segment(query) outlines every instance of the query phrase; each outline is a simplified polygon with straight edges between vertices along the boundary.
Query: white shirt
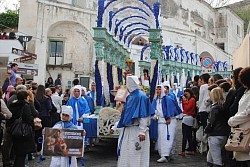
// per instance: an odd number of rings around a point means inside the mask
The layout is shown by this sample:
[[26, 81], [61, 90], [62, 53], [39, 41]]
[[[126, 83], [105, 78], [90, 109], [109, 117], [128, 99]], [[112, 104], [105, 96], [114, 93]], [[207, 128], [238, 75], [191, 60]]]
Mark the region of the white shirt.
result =
[[60, 113], [61, 111], [62, 102], [62, 98], [59, 96], [57, 92], [53, 94], [52, 94], [51, 98], [53, 103], [57, 109], [57, 113]]
[[199, 108], [199, 112], [207, 112], [206, 109], [205, 101], [209, 98], [208, 88], [208, 84], [203, 84], [205, 85], [201, 85], [199, 93], [199, 99], [198, 104]]

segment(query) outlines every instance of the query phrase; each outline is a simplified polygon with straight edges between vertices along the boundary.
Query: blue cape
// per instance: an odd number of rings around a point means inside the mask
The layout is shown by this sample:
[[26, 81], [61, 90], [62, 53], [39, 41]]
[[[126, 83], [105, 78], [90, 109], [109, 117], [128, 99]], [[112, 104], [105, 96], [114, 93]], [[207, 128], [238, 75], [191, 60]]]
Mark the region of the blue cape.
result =
[[[174, 95], [174, 98], [173, 95], [169, 94], [170, 95], [166, 95], [162, 97], [162, 103], [161, 101], [162, 106], [162, 110], [163, 112], [164, 118], [168, 118], [176, 116], [182, 113], [182, 111], [178, 105], [177, 101]], [[156, 110], [156, 103], [157, 105], [156, 101], [158, 100], [158, 96], [155, 100], [154, 98], [152, 105], [153, 105], [153, 109]]]
[[79, 116], [80, 118], [83, 114], [87, 114], [90, 113], [90, 109], [89, 109], [87, 101], [81, 97], [80, 96], [77, 100], [75, 97], [73, 97], [69, 99], [67, 103], [67, 106], [71, 106], [73, 109], [73, 119], [71, 120], [75, 126], [76, 124], [77, 126], [78, 121], [77, 123], [76, 116], [76, 112], [75, 103], [77, 103]]
[[68, 121], [61, 121], [55, 124], [61, 124], [63, 129], [77, 129], [77, 128], [72, 122]]
[[90, 108], [90, 112], [93, 114], [95, 110], [94, 101], [92, 98], [86, 95], [84, 95], [84, 97], [87, 101], [89, 108]]
[[123, 109], [120, 121], [119, 122], [117, 127], [119, 128], [128, 126], [132, 126], [134, 123], [134, 119], [143, 118], [145, 118], [149, 116], [153, 116], [155, 113], [149, 98], [145, 95], [145, 93], [138, 89], [137, 89], [130, 93], [130, 95], [126, 98], [126, 102]]

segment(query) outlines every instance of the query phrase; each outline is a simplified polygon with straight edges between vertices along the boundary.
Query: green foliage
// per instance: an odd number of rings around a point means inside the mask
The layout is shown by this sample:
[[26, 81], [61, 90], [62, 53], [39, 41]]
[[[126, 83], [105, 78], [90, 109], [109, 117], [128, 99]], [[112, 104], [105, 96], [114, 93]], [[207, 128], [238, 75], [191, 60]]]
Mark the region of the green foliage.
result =
[[245, 8], [240, 8], [235, 10], [235, 12], [244, 22], [244, 31], [246, 34], [248, 26], [250, 19], [250, 6], [249, 6]]
[[6, 28], [7, 27], [3, 27], [6, 26], [12, 28], [16, 28], [18, 27], [18, 23], [19, 15], [16, 11], [7, 10], [9, 11], [3, 12], [5, 13], [0, 13], [0, 30], [2, 30]]

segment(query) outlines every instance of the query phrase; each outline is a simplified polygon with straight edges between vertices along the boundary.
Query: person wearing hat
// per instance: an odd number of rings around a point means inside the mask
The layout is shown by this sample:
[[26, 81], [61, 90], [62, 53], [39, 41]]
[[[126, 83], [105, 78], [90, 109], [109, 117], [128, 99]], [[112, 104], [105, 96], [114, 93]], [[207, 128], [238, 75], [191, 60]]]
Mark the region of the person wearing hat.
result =
[[150, 117], [154, 115], [154, 111], [149, 98], [145, 94], [145, 93], [140, 90], [139, 85], [139, 79], [135, 76], [127, 76], [127, 88], [130, 93], [126, 99], [126, 102], [123, 109], [120, 120], [118, 124], [117, 128], [121, 128], [121, 130], [118, 142], [118, 151], [117, 155], [118, 161], [117, 167], [126, 166], [147, 167], [149, 166], [150, 150], [150, 143], [148, 127], [150, 123]]
[[67, 103], [67, 106], [71, 106], [73, 109], [73, 119], [71, 120], [74, 125], [81, 127], [83, 127], [83, 118], [84, 114], [90, 114], [90, 110], [87, 102], [86, 99], [82, 98], [81, 95], [81, 89], [82, 89], [81, 85], [77, 85], [73, 87], [73, 97], [70, 98]]
[[[57, 123], [53, 126], [53, 129], [77, 129], [77, 128], [71, 121], [73, 117], [73, 110], [71, 106], [64, 106], [66, 105], [62, 106], [61, 119], [61, 121]], [[60, 167], [58, 166], [63, 167], [77, 167], [77, 161], [76, 157], [61, 157], [59, 156], [55, 157], [53, 156], [51, 160], [50, 167]]]

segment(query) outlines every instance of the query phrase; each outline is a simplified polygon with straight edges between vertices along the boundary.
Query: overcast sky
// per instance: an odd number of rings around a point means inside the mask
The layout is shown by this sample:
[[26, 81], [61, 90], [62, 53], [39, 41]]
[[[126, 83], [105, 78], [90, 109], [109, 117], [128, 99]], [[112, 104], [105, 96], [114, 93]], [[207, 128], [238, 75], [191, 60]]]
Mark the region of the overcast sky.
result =
[[[2, 12], [6, 10], [7, 9], [15, 10], [16, 8], [16, 4], [17, 6], [20, 0], [0, 0], [0, 2], [3, 2], [1, 3], [0, 4], [0, 12]], [[241, 1], [243, 0], [229, 0], [229, 3], [232, 3]], [[214, 0], [216, 1], [218, 0]]]

